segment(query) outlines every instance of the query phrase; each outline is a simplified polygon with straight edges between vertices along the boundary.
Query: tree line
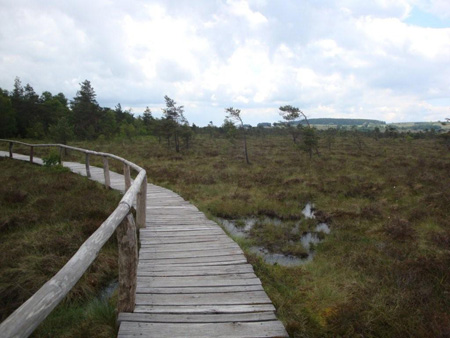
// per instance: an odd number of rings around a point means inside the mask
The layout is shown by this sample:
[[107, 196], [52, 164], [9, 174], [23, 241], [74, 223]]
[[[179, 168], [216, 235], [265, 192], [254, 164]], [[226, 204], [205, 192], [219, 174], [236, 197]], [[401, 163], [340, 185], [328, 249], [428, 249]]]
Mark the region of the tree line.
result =
[[170, 145], [174, 145], [176, 152], [180, 151], [182, 145], [189, 149], [189, 143], [192, 136], [192, 130], [196, 125], [190, 126], [184, 115], [184, 106], [178, 106], [174, 100], [165, 95], [166, 106], [163, 110], [163, 116], [159, 119], [153, 117], [151, 110], [147, 107], [141, 116], [135, 117], [131, 111], [122, 109], [120, 103], [113, 109], [99, 106], [94, 89], [88, 80], [83, 81], [74, 98], [69, 101], [63, 93], [53, 94], [48, 91], [38, 95], [30, 84], [23, 86], [20, 79], [16, 77], [13, 90], [9, 92], [0, 88], [0, 138], [6, 138], [11, 137], [37, 139], [45, 139], [49, 138], [59, 143], [66, 143], [72, 140], [91, 140], [99, 138], [111, 139], [119, 137], [132, 139], [136, 135], [152, 134], [158, 138], [161, 143], [163, 139]]
[[[194, 124], [190, 125], [184, 114], [184, 108], [168, 96], [164, 96], [165, 104], [161, 118], [155, 118], [148, 106], [142, 115], [135, 117], [131, 111], [122, 109], [119, 102], [114, 109], [99, 106], [94, 89], [88, 80], [83, 81], [74, 98], [69, 101], [62, 92], [55, 95], [46, 90], [39, 96], [30, 84], [23, 86], [20, 79], [16, 77], [13, 90], [9, 92], [0, 88], [0, 138], [13, 138], [47, 139], [64, 144], [73, 140], [92, 140], [100, 138], [108, 140], [120, 138], [131, 139], [138, 135], [151, 135], [157, 138], [160, 143], [164, 142], [177, 152], [190, 147], [192, 140], [197, 134], [205, 134], [211, 137], [226, 137], [232, 139], [242, 136], [246, 163], [250, 163], [247, 147], [247, 136], [289, 135], [296, 146], [308, 153], [311, 158], [314, 154], [321, 156], [318, 147], [319, 137], [323, 138], [330, 148], [334, 136], [348, 134], [355, 138], [357, 144], [361, 146], [359, 133], [354, 126], [349, 130], [331, 129], [327, 131], [318, 131], [299, 108], [288, 105], [279, 108], [282, 119], [277, 128], [252, 127], [244, 124], [240, 110], [231, 107], [225, 109], [226, 116], [222, 126], [215, 126], [211, 121], [206, 127], [200, 128]], [[377, 139], [383, 137], [395, 138], [401, 137], [397, 129], [387, 126], [383, 134], [378, 127], [364, 133]], [[416, 138], [434, 136], [433, 129], [428, 133], [407, 134], [406, 136]], [[449, 136], [447, 132], [446, 137], [447, 145]]]

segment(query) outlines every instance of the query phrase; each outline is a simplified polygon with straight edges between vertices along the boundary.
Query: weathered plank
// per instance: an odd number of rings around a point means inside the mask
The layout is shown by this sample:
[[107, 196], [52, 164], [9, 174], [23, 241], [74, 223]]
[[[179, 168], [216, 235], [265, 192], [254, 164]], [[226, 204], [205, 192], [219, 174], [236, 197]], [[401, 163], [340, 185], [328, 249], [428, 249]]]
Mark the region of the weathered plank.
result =
[[150, 276], [154, 275], [156, 276], [160, 274], [164, 276], [193, 276], [197, 275], [201, 276], [206, 275], [224, 275], [229, 274], [250, 273], [254, 272], [252, 266], [248, 264], [227, 265], [205, 266], [196, 266], [196, 267], [180, 265], [176, 266], [166, 266], [162, 265], [156, 266], [149, 264], [144, 265], [138, 264], [138, 274]]
[[234, 242], [231, 241], [227, 243], [218, 242], [205, 243], [199, 246], [200, 245], [192, 243], [176, 244], [169, 244], [147, 245], [141, 244], [141, 252], [153, 252], [157, 253], [170, 252], [180, 252], [197, 251], [220, 250], [221, 248], [226, 249], [239, 249], [239, 246]]
[[261, 281], [257, 278], [249, 278], [243, 279], [236, 275], [237, 276], [229, 276], [225, 277], [221, 276], [210, 276], [178, 277], [171, 278], [159, 277], [147, 277], [137, 276], [137, 288], [150, 287], [199, 287], [222, 286], [256, 285], [261, 285]]
[[139, 287], [136, 289], [136, 293], [157, 294], [187, 294], [210, 293], [217, 293], [219, 292], [224, 294], [234, 292], [232, 293], [255, 291], [263, 291], [262, 285], [241, 285], [239, 286], [228, 286], [198, 287], [182, 287], [178, 288], [174, 287], [170, 287], [166, 288], [162, 287]]
[[151, 231], [141, 232], [141, 234], [148, 238], [154, 238], [156, 239], [168, 237], [193, 237], [208, 236], [215, 235], [226, 236], [222, 229], [216, 229], [206, 229], [184, 230], [179, 230], [175, 232], [161, 231]]
[[199, 337], [232, 337], [236, 338], [245, 337], [285, 337], [285, 331], [283, 325], [278, 321], [264, 321], [262, 322], [242, 322], [220, 323], [172, 323], [168, 324], [158, 323], [148, 323], [122, 322], [119, 331], [119, 337], [134, 337], [138, 336], [143, 337]]
[[184, 314], [191, 314], [230, 313], [249, 313], [254, 312], [275, 311], [274, 305], [270, 304], [241, 304], [237, 305], [189, 305], [163, 306], [159, 306], [139, 305], [135, 307], [135, 313], [161, 313]]
[[200, 243], [212, 242], [220, 242], [221, 238], [223, 240], [222, 243], [226, 243], [229, 242], [224, 240], [227, 238], [223, 238], [202, 236], [203, 237], [189, 238], [172, 238], [165, 241], [163, 240], [154, 239], [150, 239], [142, 238], [141, 243], [145, 245], [162, 244], [166, 243], [169, 244], [196, 243], [199, 243], [201, 245]]
[[164, 323], [209, 323], [232, 322], [250, 322], [273, 321], [277, 319], [273, 312], [252, 312], [254, 313], [208, 314], [197, 314], [193, 315], [189, 314], [166, 314], [128, 313], [119, 313], [118, 322], [120, 323], [125, 321], [130, 322]]
[[[245, 256], [242, 254], [232, 254], [234, 255], [220, 256], [198, 257], [175, 258], [154, 259], [150, 261], [160, 265], [165, 264], [173, 264], [175, 265], [182, 264], [201, 263], [199, 264], [208, 263], [219, 263], [232, 262], [246, 260]], [[143, 256], [139, 259], [142, 261], [147, 261], [146, 256]]]
[[[205, 262], [188, 263], [184, 263], [184, 266], [188, 267], [209, 266], [231, 265], [242, 264], [248, 264], [247, 260], [245, 258], [243, 259], [235, 259], [227, 261]], [[142, 262], [141, 266], [145, 266], [145, 264], [151, 264], [155, 265], [155, 267], [165, 266], [166, 267], [168, 266], [173, 267], [180, 266], [182, 265], [170, 264], [170, 265], [166, 263], [162, 262], [154, 261], [142, 261]]]
[[200, 258], [203, 257], [218, 257], [234, 255], [242, 255], [242, 251], [236, 248], [227, 249], [225, 248], [221, 250], [219, 249], [211, 250], [194, 250], [183, 252], [162, 252], [158, 253], [152, 252], [148, 252], [144, 250], [140, 249], [140, 255], [141, 259], [146, 260], [176, 259]]
[[250, 292], [236, 293], [208, 293], [204, 294], [200, 293], [194, 294], [136, 294], [136, 305], [216, 305], [227, 305], [250, 304], [271, 304], [271, 302], [264, 291], [248, 291]]

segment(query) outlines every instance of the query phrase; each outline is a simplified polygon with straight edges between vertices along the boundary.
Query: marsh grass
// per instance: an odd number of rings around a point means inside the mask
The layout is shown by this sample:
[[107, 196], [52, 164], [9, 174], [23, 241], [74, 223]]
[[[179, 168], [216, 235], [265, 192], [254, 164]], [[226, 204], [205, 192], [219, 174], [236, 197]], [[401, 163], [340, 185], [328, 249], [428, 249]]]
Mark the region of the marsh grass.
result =
[[[120, 194], [110, 191], [91, 181], [55, 167], [41, 167], [8, 159], [0, 159], [0, 249], [2, 253], [0, 260], [0, 312], [2, 321], [32, 295], [65, 264], [81, 245], [113, 211], [120, 199]], [[95, 297], [106, 284], [117, 276], [117, 251], [114, 237], [106, 244], [93, 264], [63, 301], [32, 335], [38, 337], [58, 336], [65, 337], [98, 336], [115, 329], [115, 323], [108, 329], [94, 327], [88, 323], [97, 320], [97, 316], [93, 312], [97, 307], [114, 311], [114, 304], [95, 304]], [[83, 326], [83, 334], [78, 334]]]
[[[378, 140], [362, 135], [358, 143], [345, 134], [336, 136], [331, 147], [323, 136], [320, 146], [321, 156], [311, 158], [294, 146], [289, 136], [268, 135], [264, 137], [248, 136], [248, 149], [252, 164], [246, 165], [238, 142], [196, 134], [191, 149], [176, 153], [151, 137], [138, 137], [131, 142], [79, 142], [77, 146], [109, 152], [122, 156], [145, 167], [150, 182], [172, 189], [195, 204], [209, 216], [236, 219], [258, 216], [277, 217], [287, 222], [302, 220], [301, 210], [307, 202], [314, 202], [320, 219], [326, 219], [332, 229], [323, 242], [315, 246], [316, 253], [312, 262], [298, 267], [269, 266], [247, 249], [257, 240], [273, 250], [285, 251], [294, 250], [286, 241], [293, 238], [286, 227], [255, 226], [254, 239], [238, 239], [279, 313], [292, 337], [355, 336], [362, 337], [399, 337], [406, 336], [445, 337], [450, 335], [450, 249], [450, 152], [438, 139], [382, 138]], [[19, 194], [16, 199], [25, 198]]]

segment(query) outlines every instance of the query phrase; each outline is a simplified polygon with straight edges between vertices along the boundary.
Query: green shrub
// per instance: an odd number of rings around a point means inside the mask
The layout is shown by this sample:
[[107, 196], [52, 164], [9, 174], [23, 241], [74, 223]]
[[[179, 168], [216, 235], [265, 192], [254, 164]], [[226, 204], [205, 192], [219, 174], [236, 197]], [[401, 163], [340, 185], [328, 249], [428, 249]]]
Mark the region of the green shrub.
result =
[[57, 152], [53, 151], [51, 151], [48, 156], [44, 157], [43, 156], [43, 160], [44, 166], [49, 167], [55, 166], [59, 165], [59, 155]]

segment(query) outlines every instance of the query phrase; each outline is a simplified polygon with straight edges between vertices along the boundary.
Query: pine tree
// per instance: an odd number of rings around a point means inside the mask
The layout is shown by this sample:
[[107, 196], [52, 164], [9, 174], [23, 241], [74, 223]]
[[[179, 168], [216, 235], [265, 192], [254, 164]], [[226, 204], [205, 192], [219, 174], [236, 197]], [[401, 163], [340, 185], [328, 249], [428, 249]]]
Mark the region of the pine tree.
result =
[[76, 136], [82, 139], [94, 139], [100, 128], [101, 110], [96, 100], [96, 95], [94, 90], [89, 81], [86, 80], [80, 84], [81, 87], [74, 98], [70, 103], [73, 114], [73, 123]]

